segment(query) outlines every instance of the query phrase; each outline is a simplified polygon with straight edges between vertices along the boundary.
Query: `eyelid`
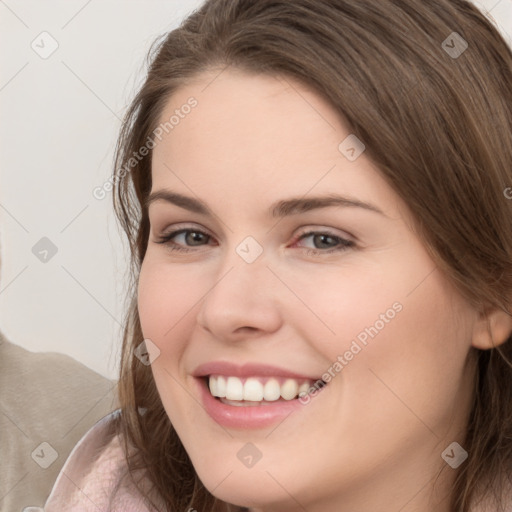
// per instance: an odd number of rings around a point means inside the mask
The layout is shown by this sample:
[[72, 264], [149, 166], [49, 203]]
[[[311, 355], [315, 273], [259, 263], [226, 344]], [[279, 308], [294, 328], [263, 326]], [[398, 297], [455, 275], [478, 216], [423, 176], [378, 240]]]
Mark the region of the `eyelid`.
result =
[[294, 240], [297, 240], [301, 237], [307, 234], [315, 234], [320, 233], [329, 235], [333, 237], [342, 238], [355, 243], [357, 239], [352, 235], [346, 231], [334, 228], [323, 227], [319, 225], [311, 225], [303, 227], [297, 235], [294, 235]]
[[[185, 223], [179, 223], [177, 224], [173, 224], [161, 230], [160, 236], [165, 236], [171, 233], [175, 233], [177, 231], [184, 230], [188, 230], [192, 231], [196, 230], [204, 233], [213, 238], [215, 238], [213, 234], [207, 229], [202, 226]], [[159, 230], [154, 230], [157, 231]]]

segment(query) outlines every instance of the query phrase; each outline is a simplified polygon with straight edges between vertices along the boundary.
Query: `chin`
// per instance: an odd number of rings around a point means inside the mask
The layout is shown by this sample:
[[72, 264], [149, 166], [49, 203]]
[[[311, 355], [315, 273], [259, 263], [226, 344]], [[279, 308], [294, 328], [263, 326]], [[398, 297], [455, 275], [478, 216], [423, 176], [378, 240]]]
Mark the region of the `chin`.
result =
[[[249, 472], [246, 477], [237, 478], [233, 478], [233, 474], [229, 475], [219, 486], [219, 478], [211, 474], [211, 481], [206, 482], [202, 480], [209, 492], [222, 501], [241, 507], [270, 509], [275, 510], [283, 510], [287, 507], [282, 506], [284, 500], [289, 497], [268, 474], [262, 475], [261, 479], [253, 479]], [[262, 490], [268, 487], [268, 489], [263, 496]], [[277, 494], [272, 493], [269, 491], [273, 491]]]

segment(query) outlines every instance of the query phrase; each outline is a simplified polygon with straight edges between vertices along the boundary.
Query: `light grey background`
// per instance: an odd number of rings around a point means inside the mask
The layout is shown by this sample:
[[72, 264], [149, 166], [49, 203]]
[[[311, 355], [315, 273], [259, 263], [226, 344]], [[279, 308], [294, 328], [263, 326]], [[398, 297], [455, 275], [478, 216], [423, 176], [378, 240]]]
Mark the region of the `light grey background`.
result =
[[[0, 328], [9, 340], [35, 352], [54, 351], [66, 353], [109, 378], [117, 377], [124, 299], [124, 280], [128, 257], [113, 215], [110, 197], [98, 201], [92, 194], [94, 188], [102, 185], [110, 177], [114, 146], [122, 116], [143, 76], [145, 54], [156, 37], [176, 27], [186, 15], [201, 4], [203, 0], [98, 0], [32, 1], [0, 0], [0, 175]], [[490, 14], [512, 46], [512, 0], [481, 0], [476, 3]], [[33, 253], [32, 249], [45, 236], [58, 248], [55, 255], [41, 247]], [[46, 58], [53, 45], [58, 44], [56, 51]]]

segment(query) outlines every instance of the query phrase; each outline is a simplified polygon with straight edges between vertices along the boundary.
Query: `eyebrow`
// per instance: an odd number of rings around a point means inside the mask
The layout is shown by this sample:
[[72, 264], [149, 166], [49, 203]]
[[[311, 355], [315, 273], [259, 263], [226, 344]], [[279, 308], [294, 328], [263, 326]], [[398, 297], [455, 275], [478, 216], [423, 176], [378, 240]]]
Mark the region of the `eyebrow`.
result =
[[[275, 218], [279, 218], [304, 213], [312, 210], [334, 206], [347, 207], [356, 207], [368, 210], [386, 216], [382, 210], [373, 204], [335, 194], [331, 194], [324, 196], [320, 196], [305, 198], [292, 198], [278, 201], [272, 204], [269, 210], [269, 214]], [[203, 202], [195, 198], [164, 189], [151, 193], [145, 202], [146, 209], [153, 203], [157, 201], [164, 201], [188, 210], [192, 212], [207, 216], [214, 216], [212, 210]]]

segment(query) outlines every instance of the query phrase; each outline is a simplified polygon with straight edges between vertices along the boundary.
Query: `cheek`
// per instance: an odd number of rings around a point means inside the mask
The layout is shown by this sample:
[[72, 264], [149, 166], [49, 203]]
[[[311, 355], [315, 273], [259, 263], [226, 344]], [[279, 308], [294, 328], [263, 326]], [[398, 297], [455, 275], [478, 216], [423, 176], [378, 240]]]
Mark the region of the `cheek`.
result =
[[180, 364], [187, 346], [187, 341], [190, 331], [191, 307], [202, 294], [190, 286], [191, 280], [185, 273], [170, 268], [148, 251], [140, 272], [138, 284], [138, 310], [143, 336], [155, 343], [160, 351], [159, 356], [150, 364], [157, 389], [167, 413], [172, 422], [179, 427], [187, 416], [183, 411], [194, 411], [196, 405], [188, 393], [183, 393], [182, 375], [183, 369]]
[[[358, 411], [359, 420], [364, 425], [378, 419], [382, 434], [391, 439], [396, 425], [403, 425], [405, 430], [428, 426], [440, 433], [441, 424], [446, 426], [447, 417], [453, 414], [455, 405], [460, 405], [466, 398], [460, 394], [464, 376], [464, 366], [469, 346], [469, 335], [464, 318], [464, 311], [454, 297], [446, 291], [443, 280], [433, 274], [429, 280], [411, 294], [399, 297], [402, 310], [386, 323], [377, 324], [375, 314], [362, 329], [354, 325], [353, 331], [365, 334], [366, 344], [358, 343], [361, 350], [343, 370], [348, 407]], [[358, 341], [357, 335], [351, 338]], [[382, 305], [387, 306], [386, 300]]]
[[[404, 258], [391, 258], [382, 266], [370, 266], [352, 273], [349, 269], [333, 269], [331, 278], [326, 277], [325, 269], [316, 276], [312, 274], [297, 283], [297, 289], [309, 290], [302, 298], [319, 318], [309, 315], [310, 321], [302, 320], [296, 314], [296, 325], [303, 325], [306, 339], [315, 340], [315, 347], [329, 363], [325, 369], [342, 398], [339, 405], [353, 412], [354, 421], [363, 430], [378, 420], [382, 426], [389, 418], [399, 418], [413, 427], [418, 420], [411, 409], [429, 424], [437, 425], [456, 402], [464, 374], [464, 366], [469, 348], [470, 330], [470, 312], [439, 270], [432, 271], [434, 265], [420, 250], [408, 252]], [[389, 435], [393, 435], [393, 426], [391, 421]], [[320, 329], [326, 336], [317, 336]]]
[[[176, 268], [172, 269], [159, 262], [155, 258], [148, 254], [142, 265], [138, 285], [138, 309], [141, 326], [144, 337], [152, 339], [159, 347], [163, 353], [180, 349], [176, 342], [183, 338], [178, 335], [190, 321], [187, 314], [192, 306], [202, 295], [199, 289], [199, 280], [193, 279], [185, 273]], [[165, 343], [172, 338], [173, 343]]]
[[319, 267], [307, 272], [302, 272], [292, 276], [285, 276], [285, 282], [293, 282], [293, 290], [300, 300], [283, 305], [283, 314], [287, 315], [287, 321], [295, 327], [301, 328], [304, 340], [311, 340], [316, 351], [321, 352], [327, 361], [336, 361], [337, 356], [351, 349], [358, 351], [352, 342], [356, 340], [363, 349], [378, 331], [376, 338], [383, 338], [389, 325], [403, 314], [403, 307], [401, 303], [403, 299], [403, 285], [393, 276], [393, 268], [360, 264], [355, 264], [326, 268]]

